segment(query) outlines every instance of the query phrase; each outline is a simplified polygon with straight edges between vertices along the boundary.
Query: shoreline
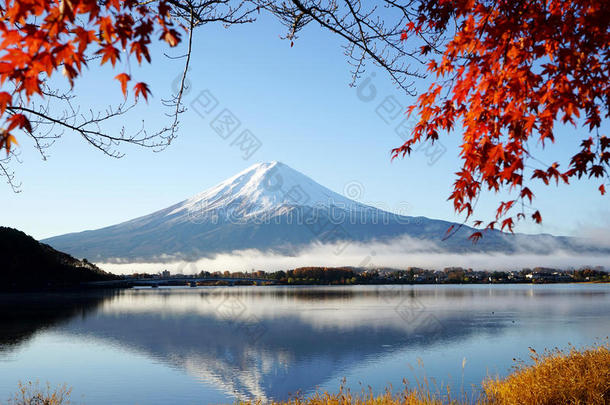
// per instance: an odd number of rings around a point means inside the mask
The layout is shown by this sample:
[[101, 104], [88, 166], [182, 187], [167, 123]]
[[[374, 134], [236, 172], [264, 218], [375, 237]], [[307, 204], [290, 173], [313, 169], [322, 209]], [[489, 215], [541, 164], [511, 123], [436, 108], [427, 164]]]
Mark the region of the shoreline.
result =
[[610, 281], [573, 281], [551, 282], [448, 282], [441, 283], [431, 282], [393, 283], [357, 283], [351, 284], [329, 283], [254, 283], [234, 281], [232, 283], [215, 281], [207, 283], [197, 282], [196, 287], [187, 282], [179, 282], [171, 280], [146, 279], [136, 282], [128, 280], [118, 280], [86, 283], [76, 286], [56, 286], [42, 289], [38, 288], [28, 288], [0, 289], [0, 296], [7, 296], [12, 294], [35, 293], [79, 293], [93, 291], [104, 291], [138, 289], [174, 288], [195, 289], [201, 287], [229, 288], [234, 287], [331, 287], [388, 286], [499, 286], [530, 285], [540, 286], [545, 285], [577, 285], [610, 284]]

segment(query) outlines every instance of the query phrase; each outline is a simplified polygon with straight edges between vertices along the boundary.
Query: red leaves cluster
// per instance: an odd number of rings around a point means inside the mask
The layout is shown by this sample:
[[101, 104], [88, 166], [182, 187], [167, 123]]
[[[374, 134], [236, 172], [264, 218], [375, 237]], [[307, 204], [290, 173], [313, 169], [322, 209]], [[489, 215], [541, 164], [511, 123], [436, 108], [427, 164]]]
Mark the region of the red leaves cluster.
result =
[[[19, 113], [35, 94], [43, 98], [42, 83], [60, 69], [72, 85], [74, 79], [82, 73], [82, 68], [87, 65], [88, 56], [101, 55], [101, 65], [110, 62], [113, 67], [124, 57], [135, 56], [139, 64], [144, 59], [151, 61], [148, 48], [154, 30], [160, 31], [160, 38], [173, 46], [177, 45], [180, 38], [171, 21], [167, 4], [163, 1], [158, 2], [158, 10], [139, 5], [136, 0], [107, 0], [103, 2], [96, 0], [7, 0], [0, 8], [0, 83], [6, 91], [0, 92], [0, 117], [6, 121], [0, 133], [0, 149], [5, 148], [8, 152], [14, 141], [11, 131], [16, 128], [32, 131], [27, 117]], [[137, 83], [134, 87], [135, 98], [142, 95], [146, 100], [150, 91], [145, 83]], [[120, 82], [123, 93], [127, 95], [127, 85], [131, 78], [127, 73], [121, 73], [115, 77]]]
[[[407, 112], [419, 115], [411, 139], [393, 151], [394, 157], [410, 153], [414, 143], [426, 140], [436, 140], [441, 132], [450, 132], [458, 122], [463, 128], [461, 151], [463, 165], [457, 176], [450, 198], [456, 211], [470, 217], [474, 211], [474, 204], [483, 189], [515, 193], [515, 199], [500, 204], [495, 219], [485, 226], [492, 229], [499, 223], [501, 228], [511, 231], [516, 221], [524, 218], [528, 209], [534, 222], [541, 223], [541, 214], [530, 206], [534, 193], [525, 185], [527, 164], [535, 161], [528, 148], [529, 141], [542, 144], [555, 141], [554, 128], [557, 122], [581, 125], [594, 136], [583, 141], [580, 151], [574, 155], [567, 170], [563, 172], [557, 163], [534, 170], [531, 179], [538, 179], [547, 185], [552, 181], [567, 183], [571, 177], [587, 175], [607, 182], [609, 178], [610, 138], [599, 134], [601, 120], [609, 118], [610, 88], [610, 16], [606, 2], [599, 0], [501, 0], [490, 2], [479, 0], [433, 0], [422, 3], [417, 24], [408, 24], [403, 39], [422, 30], [447, 31], [450, 23], [457, 22], [455, 34], [445, 47], [441, 57], [429, 61], [428, 68], [438, 78]], [[475, 241], [483, 236], [478, 232], [470, 236]], [[520, 207], [518, 215], [510, 216], [514, 207]], [[598, 190], [604, 195], [606, 189], [602, 183]], [[431, 50], [422, 48], [422, 55]]]

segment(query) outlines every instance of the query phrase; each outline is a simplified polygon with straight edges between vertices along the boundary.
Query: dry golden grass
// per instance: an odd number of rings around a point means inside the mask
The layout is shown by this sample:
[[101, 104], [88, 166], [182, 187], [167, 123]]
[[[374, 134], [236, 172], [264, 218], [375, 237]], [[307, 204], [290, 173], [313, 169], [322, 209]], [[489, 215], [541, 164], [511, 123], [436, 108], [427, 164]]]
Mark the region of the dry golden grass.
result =
[[[452, 399], [448, 388], [445, 394], [441, 396], [441, 390], [431, 390], [426, 381], [413, 389], [407, 389], [399, 394], [392, 394], [388, 391], [382, 395], [376, 396], [369, 394], [354, 395], [342, 388], [338, 394], [316, 394], [307, 398], [298, 397], [284, 402], [273, 402], [272, 405], [320, 405], [324, 404], [335, 405], [433, 405], [448, 404], [453, 405], [468, 404], [491, 405], [558, 405], [567, 404], [574, 405], [581, 404], [604, 405], [610, 404], [610, 352], [608, 344], [579, 350], [572, 348], [567, 351], [553, 350], [541, 355], [532, 350], [533, 365], [528, 366], [523, 363], [518, 364], [514, 372], [504, 379], [488, 378], [482, 382], [483, 392], [479, 398], [468, 398], [462, 394], [460, 400]], [[258, 404], [249, 401], [243, 405]]]
[[580, 350], [572, 348], [568, 351], [553, 350], [540, 355], [531, 348], [534, 364], [530, 366], [520, 364], [514, 372], [504, 379], [488, 379], [483, 382], [483, 387], [488, 403], [501, 405], [508, 404], [535, 404], [539, 405], [564, 404], [610, 404], [610, 351], [608, 345], [604, 345]]
[[8, 404], [15, 405], [66, 405], [70, 403], [69, 398], [71, 391], [67, 386], [63, 385], [53, 390], [48, 382], [44, 388], [40, 386], [38, 382], [33, 383], [29, 382], [24, 384], [20, 382], [18, 391], [13, 398], [9, 399]]
[[[449, 399], [447, 394], [442, 400], [440, 395], [430, 393], [430, 391], [420, 390], [406, 390], [399, 394], [392, 394], [389, 390], [381, 395], [375, 396], [371, 393], [365, 394], [354, 395], [348, 390], [341, 389], [338, 394], [318, 393], [306, 398], [298, 396], [288, 401], [282, 402], [271, 402], [272, 405], [355, 405], [439, 405], [447, 404], [452, 405], [459, 405], [459, 402]], [[240, 405], [264, 404], [259, 402], [242, 402]]]

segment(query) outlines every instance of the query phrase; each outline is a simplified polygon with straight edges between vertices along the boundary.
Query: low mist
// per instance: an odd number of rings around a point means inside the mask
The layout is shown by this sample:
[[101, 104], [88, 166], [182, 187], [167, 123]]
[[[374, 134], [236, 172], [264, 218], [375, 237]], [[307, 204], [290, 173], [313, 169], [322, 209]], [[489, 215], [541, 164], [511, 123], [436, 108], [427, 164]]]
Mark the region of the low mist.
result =
[[177, 260], [169, 262], [166, 257], [158, 262], [124, 263], [97, 263], [104, 270], [119, 274], [130, 274], [136, 272], [156, 273], [166, 269], [174, 273], [192, 274], [202, 271], [249, 271], [254, 270], [275, 271], [307, 266], [324, 266], [329, 267], [346, 266], [367, 267], [371, 268], [386, 267], [401, 269], [409, 267], [420, 267], [428, 269], [439, 269], [456, 266], [478, 270], [517, 270], [540, 266], [560, 269], [579, 268], [583, 266], [599, 266], [610, 267], [610, 256], [601, 252], [597, 255], [590, 252], [579, 254], [550, 246], [547, 254], [531, 254], [515, 245], [516, 253], [469, 253], [465, 254], [446, 251], [436, 244], [407, 237], [401, 237], [387, 242], [341, 242], [330, 244], [313, 243], [295, 255], [280, 254], [252, 249], [235, 251], [192, 261]]

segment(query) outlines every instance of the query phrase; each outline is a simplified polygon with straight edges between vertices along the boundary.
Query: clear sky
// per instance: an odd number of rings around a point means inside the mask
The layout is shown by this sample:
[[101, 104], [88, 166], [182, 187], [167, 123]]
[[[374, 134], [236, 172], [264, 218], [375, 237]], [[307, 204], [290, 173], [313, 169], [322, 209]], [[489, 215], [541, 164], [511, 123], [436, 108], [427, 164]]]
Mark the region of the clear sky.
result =
[[[128, 155], [121, 159], [108, 158], [74, 134], [68, 132], [49, 149], [49, 160], [43, 161], [26, 138], [20, 138], [22, 164], [14, 165], [23, 192], [16, 194], [2, 184], [0, 223], [20, 229], [38, 238], [107, 226], [153, 212], [189, 197], [260, 161], [279, 160], [335, 191], [355, 193], [360, 201], [405, 214], [459, 221], [448, 198], [458, 165], [459, 132], [441, 138], [445, 153], [431, 158], [421, 150], [409, 158], [390, 161], [390, 150], [402, 143], [394, 128], [404, 118], [403, 107], [397, 116], [392, 103], [409, 104], [415, 100], [396, 89], [386, 74], [371, 66], [361, 81], [369, 78], [376, 91], [372, 98], [369, 87], [359, 90], [349, 86], [352, 77], [339, 38], [312, 26], [304, 31], [291, 49], [289, 42], [279, 39], [285, 30], [271, 18], [262, 16], [256, 23], [226, 29], [220, 26], [203, 27], [195, 33], [193, 61], [189, 76], [191, 85], [185, 99], [187, 106], [201, 97], [202, 91], [212, 95], [219, 103], [209, 116], [202, 118], [192, 107], [182, 116], [179, 136], [168, 149], [159, 153], [127, 145], [120, 148]], [[597, 190], [598, 182], [582, 181], [571, 186], [540, 188], [535, 203], [542, 213], [544, 225], [522, 224], [516, 230], [529, 233], [578, 234], [592, 227], [608, 227], [608, 196], [602, 197]], [[149, 104], [141, 106], [110, 128], [116, 132], [122, 123], [133, 129], [143, 120], [150, 129], [168, 123], [159, 101], [168, 96], [181, 70], [181, 62], [164, 58], [159, 52], [168, 50], [158, 47], [152, 65], [131, 73], [150, 85], [154, 98]], [[91, 68], [77, 84], [75, 91], [83, 111], [90, 107], [100, 108], [121, 99], [120, 86], [108, 69]], [[248, 160], [232, 142], [238, 133], [225, 141], [211, 127], [212, 120], [223, 109], [229, 109], [242, 123], [237, 132], [248, 129], [262, 142], [261, 146]], [[572, 128], [560, 130], [557, 143], [540, 154], [541, 160], [567, 162], [581, 138]], [[479, 203], [481, 217], [489, 219], [496, 207], [497, 197], [484, 194]], [[182, 50], [171, 50], [177, 56]]]

